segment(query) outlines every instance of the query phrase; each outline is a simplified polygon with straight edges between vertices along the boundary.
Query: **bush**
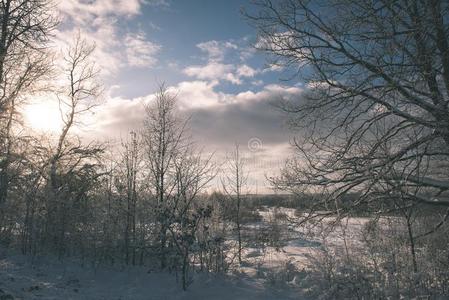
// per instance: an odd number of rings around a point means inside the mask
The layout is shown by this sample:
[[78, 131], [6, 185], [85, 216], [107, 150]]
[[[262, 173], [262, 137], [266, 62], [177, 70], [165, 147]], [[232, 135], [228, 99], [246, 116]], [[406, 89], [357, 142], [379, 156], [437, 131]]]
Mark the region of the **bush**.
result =
[[[343, 252], [326, 247], [315, 255], [309, 258], [312, 269], [307, 280], [302, 281], [302, 287], [309, 291], [309, 296], [324, 299], [397, 299], [402, 298], [409, 299], [423, 297], [433, 299], [440, 299], [449, 297], [449, 257], [447, 228], [421, 239], [416, 239], [418, 271], [414, 273], [406, 229], [402, 219], [389, 217], [374, 221], [367, 222], [362, 231], [362, 246], [361, 251], [350, 251], [349, 255]], [[414, 224], [424, 231], [426, 219], [420, 219]]]
[[[278, 268], [267, 270], [263, 275], [269, 284], [273, 286], [283, 286], [289, 283], [293, 282], [297, 274], [299, 274], [299, 271], [295, 264], [294, 264], [291, 259], [287, 260]], [[260, 274], [260, 271], [257, 272]]]
[[246, 223], [257, 223], [262, 221], [262, 217], [261, 216], [257, 210], [253, 210], [245, 208], [241, 208], [240, 213], [241, 223], [245, 224]]

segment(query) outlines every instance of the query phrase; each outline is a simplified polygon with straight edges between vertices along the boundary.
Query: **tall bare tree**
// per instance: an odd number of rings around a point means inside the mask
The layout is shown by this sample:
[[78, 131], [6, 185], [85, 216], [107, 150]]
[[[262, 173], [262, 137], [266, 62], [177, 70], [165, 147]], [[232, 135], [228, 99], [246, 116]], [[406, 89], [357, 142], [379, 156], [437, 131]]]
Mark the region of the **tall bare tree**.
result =
[[116, 177], [116, 187], [121, 197], [125, 198], [125, 206], [124, 210], [125, 214], [125, 228], [124, 233], [125, 261], [126, 265], [130, 263], [130, 258], [133, 265], [136, 264], [137, 229], [136, 218], [137, 212], [138, 190], [138, 181], [141, 172], [142, 152], [140, 149], [141, 143], [136, 132], [131, 131], [129, 140], [122, 143], [121, 161], [118, 167], [118, 173]]
[[212, 208], [208, 203], [200, 202], [200, 193], [204, 192], [210, 182], [215, 178], [216, 172], [216, 168], [211, 159], [213, 155], [207, 157], [203, 157], [202, 153], [192, 146], [189, 146], [182, 150], [176, 158], [174, 164], [176, 187], [173, 199], [170, 204], [169, 213], [170, 222], [168, 228], [177, 251], [181, 259], [182, 286], [184, 290], [187, 290], [190, 261], [190, 255], [195, 244], [198, 245], [197, 233], [204, 221], [210, 217], [212, 212]]
[[51, 163], [50, 177], [53, 188], [57, 189], [56, 171], [57, 163], [64, 153], [64, 144], [67, 140], [70, 129], [75, 125], [79, 116], [88, 111], [98, 104], [98, 97], [100, 96], [102, 87], [98, 80], [98, 70], [91, 58], [95, 45], [89, 43], [81, 37], [79, 32], [75, 39], [74, 44], [70, 46], [64, 56], [65, 68], [64, 73], [68, 81], [66, 86], [57, 94], [59, 102], [59, 106], [63, 125]]
[[[277, 1], [263, 0], [254, 2], [258, 9], [257, 13], [246, 13], [247, 18], [259, 29], [258, 48], [271, 54], [274, 62], [307, 83], [307, 89], [298, 101], [281, 103], [281, 107], [291, 115], [290, 124], [301, 133], [293, 143], [297, 150], [298, 157], [289, 161], [281, 177], [273, 180], [276, 186], [289, 190], [324, 191], [320, 205], [330, 205], [342, 214], [355, 206], [364, 207], [372, 205], [378, 209], [381, 202], [389, 199], [389, 193], [400, 191], [402, 199], [443, 208], [440, 215], [443, 219], [449, 203], [449, 175], [448, 171], [449, 151], [449, 24], [449, 2], [439, 0], [360, 1], [346, 0], [320, 1], [294, 0]], [[344, 207], [339, 199], [350, 191], [360, 192], [360, 198], [350, 207]]]
[[222, 183], [222, 187], [229, 199], [235, 203], [235, 219], [237, 235], [238, 247], [237, 251], [238, 260], [241, 265], [242, 262], [242, 252], [241, 219], [241, 203], [243, 194], [247, 183], [248, 175], [247, 171], [245, 169], [245, 163], [244, 159], [241, 155], [239, 144], [235, 144], [234, 150], [228, 155], [226, 165], [227, 167], [223, 176]]
[[186, 121], [183, 121], [177, 113], [176, 102], [176, 95], [171, 93], [162, 85], [153, 102], [146, 106], [146, 116], [144, 121], [143, 140], [146, 150], [145, 159], [147, 163], [149, 184], [157, 200], [157, 220], [160, 227], [159, 234], [160, 258], [161, 268], [166, 268], [166, 255], [167, 231], [169, 227], [168, 220], [169, 208], [168, 201], [171, 199], [176, 187], [176, 180], [172, 175], [174, 172], [174, 162], [186, 146]]
[[10, 179], [9, 174], [9, 168], [14, 159], [14, 143], [15, 139], [12, 131], [14, 124], [17, 120], [18, 107], [30, 93], [41, 87], [41, 80], [44, 75], [49, 73], [51, 65], [47, 58], [48, 54], [47, 47], [49, 36], [57, 23], [52, 13], [50, 0], [1, 0], [0, 5], [0, 206], [4, 203], [8, 195]]
[[[57, 93], [61, 117], [63, 125], [49, 162], [48, 186], [50, 195], [46, 208], [47, 212], [47, 236], [51, 238], [50, 242], [56, 247], [61, 256], [64, 251], [64, 244], [65, 234], [69, 220], [66, 219], [69, 215], [68, 211], [71, 207], [70, 200], [70, 193], [76, 198], [86, 191], [87, 185], [71, 186], [75, 179], [83, 175], [90, 176], [94, 179], [97, 166], [96, 160], [103, 150], [101, 146], [92, 144], [84, 145], [79, 138], [70, 138], [70, 130], [79, 122], [82, 114], [90, 110], [97, 105], [102, 88], [98, 80], [98, 70], [91, 58], [95, 46], [91, 45], [78, 34], [73, 43], [67, 50], [63, 57], [64, 63], [64, 69], [62, 73], [67, 81]], [[78, 192], [72, 190], [79, 188]]]

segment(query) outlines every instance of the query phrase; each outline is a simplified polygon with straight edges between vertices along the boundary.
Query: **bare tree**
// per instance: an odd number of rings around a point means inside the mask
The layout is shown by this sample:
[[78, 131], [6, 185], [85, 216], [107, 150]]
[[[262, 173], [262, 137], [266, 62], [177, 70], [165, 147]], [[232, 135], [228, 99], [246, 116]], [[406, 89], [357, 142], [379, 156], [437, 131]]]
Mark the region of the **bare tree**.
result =
[[14, 136], [12, 130], [18, 114], [18, 106], [22, 104], [27, 95], [40, 88], [43, 76], [49, 73], [51, 65], [48, 60], [47, 43], [52, 30], [57, 23], [51, 12], [51, 3], [47, 0], [1, 0], [0, 5], [0, 132], [0, 206], [7, 200], [10, 180], [9, 175], [9, 167], [16, 159], [14, 144], [18, 140]]
[[175, 173], [176, 189], [173, 200], [170, 206], [169, 215], [170, 221], [169, 230], [179, 255], [181, 256], [182, 280], [182, 286], [184, 290], [187, 290], [190, 261], [190, 256], [193, 246], [198, 243], [196, 235], [204, 221], [210, 217], [212, 212], [212, 207], [206, 203], [202, 203], [198, 200], [200, 194], [214, 178], [216, 174], [216, 167], [211, 161], [212, 155], [204, 158], [201, 153], [191, 146], [184, 149], [176, 158], [174, 162], [175, 166]]
[[168, 202], [176, 188], [176, 181], [172, 175], [174, 171], [174, 164], [176, 159], [182, 152], [186, 145], [186, 121], [184, 121], [177, 115], [176, 106], [176, 96], [166, 90], [165, 86], [161, 85], [159, 92], [157, 93], [153, 102], [146, 106], [146, 117], [144, 121], [143, 140], [145, 147], [149, 183], [157, 200], [157, 222], [160, 227], [159, 234], [160, 260], [161, 268], [166, 268], [166, 255], [167, 231], [169, 227], [168, 211]]
[[248, 175], [247, 171], [245, 169], [245, 164], [244, 160], [241, 155], [239, 145], [235, 143], [235, 148], [229, 155], [227, 159], [227, 169], [223, 172], [225, 172], [224, 176], [222, 180], [222, 186], [225, 193], [231, 201], [235, 202], [235, 219], [237, 234], [238, 247], [237, 252], [239, 264], [243, 263], [242, 262], [241, 251], [242, 253], [241, 218], [241, 204], [243, 192], [245, 187], [247, 183]]
[[12, 101], [27, 87], [33, 86], [35, 79], [41, 75], [44, 70], [48, 69], [48, 65], [45, 59], [45, 52], [51, 31], [57, 24], [56, 20], [52, 14], [51, 2], [47, 0], [2, 0], [0, 3], [1, 24], [0, 41], [0, 85], [1, 89], [0, 102], [0, 114], [10, 111]]
[[64, 143], [66, 142], [70, 129], [77, 123], [77, 117], [91, 109], [98, 104], [97, 100], [101, 93], [102, 88], [98, 81], [98, 70], [91, 58], [95, 46], [90, 44], [78, 34], [73, 45], [68, 48], [66, 55], [64, 55], [65, 67], [64, 73], [67, 77], [69, 83], [58, 94], [59, 105], [61, 116], [63, 123], [63, 127], [58, 139], [58, 143], [51, 161], [50, 177], [53, 188], [56, 188], [56, 165], [58, 161], [64, 153]]
[[[294, 191], [325, 191], [319, 205], [329, 207], [343, 215], [355, 206], [362, 207], [373, 206], [377, 209], [390, 199], [389, 194], [399, 190], [403, 200], [445, 208], [449, 207], [449, 176], [447, 165], [449, 158], [449, 33], [447, 29], [449, 20], [449, 2], [440, 0], [412, 1], [358, 1], [346, 0], [324, 1], [286, 0], [278, 1], [262, 0], [255, 2], [260, 12], [246, 15], [260, 32], [256, 47], [273, 55], [274, 62], [307, 82], [307, 89], [298, 101], [280, 103], [281, 108], [290, 114], [290, 124], [301, 133], [293, 142], [298, 154], [297, 158], [289, 161], [281, 177], [273, 180], [278, 188]], [[361, 193], [359, 199], [350, 206], [342, 205], [341, 197], [352, 191]]]
[[[142, 152], [140, 149], [141, 143], [136, 132], [131, 131], [129, 140], [125, 142], [122, 142], [122, 148], [121, 161], [119, 164], [115, 182], [115, 185], [121, 197], [125, 198], [125, 228], [124, 232], [125, 252], [125, 263], [129, 264], [131, 257], [132, 264], [135, 265], [136, 261], [137, 231], [136, 224], [137, 206], [138, 196], [138, 180], [141, 172]], [[132, 252], [130, 256], [130, 248]]]
[[[48, 185], [50, 196], [46, 206], [47, 212], [47, 220], [46, 231], [51, 244], [57, 247], [60, 255], [64, 253], [64, 243], [66, 228], [68, 224], [67, 216], [71, 206], [69, 202], [70, 194], [76, 197], [87, 190], [89, 182], [85, 181], [86, 185], [72, 186], [74, 177], [79, 178], [82, 174], [96, 178], [95, 171], [98, 165], [98, 157], [103, 151], [103, 147], [95, 144], [83, 145], [79, 138], [71, 139], [69, 134], [71, 129], [79, 122], [79, 117], [84, 113], [91, 110], [94, 106], [98, 105], [98, 98], [101, 93], [101, 85], [98, 81], [98, 71], [91, 60], [91, 56], [94, 50], [94, 45], [90, 45], [78, 34], [73, 44], [67, 50], [64, 56], [65, 68], [62, 74], [66, 76], [67, 82], [57, 93], [63, 126], [59, 135], [56, 146], [53, 150], [49, 163]], [[76, 193], [73, 189], [79, 189]]]
[[158, 252], [161, 268], [181, 269], [183, 290], [189, 283], [189, 278], [193, 246], [198, 244], [197, 232], [200, 230], [205, 231], [206, 221], [211, 215], [211, 207], [205, 203], [200, 202], [200, 194], [204, 192], [208, 184], [216, 176], [215, 165], [211, 162], [212, 155], [205, 157], [195, 146], [188, 134], [188, 120], [183, 119], [178, 113], [176, 105], [176, 95], [171, 93], [162, 85], [153, 102], [146, 106], [146, 118], [144, 122], [143, 137], [145, 148], [145, 159], [147, 167], [149, 188], [156, 199], [155, 221], [158, 227], [158, 233], [157, 242], [159, 247]]

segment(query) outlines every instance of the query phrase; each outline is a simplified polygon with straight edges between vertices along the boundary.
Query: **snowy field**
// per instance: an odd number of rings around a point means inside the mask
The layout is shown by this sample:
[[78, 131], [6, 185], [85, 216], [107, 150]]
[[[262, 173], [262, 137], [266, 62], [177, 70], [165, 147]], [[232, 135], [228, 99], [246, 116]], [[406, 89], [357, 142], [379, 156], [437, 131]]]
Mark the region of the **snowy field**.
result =
[[[298, 277], [288, 275], [288, 265], [294, 266], [295, 274], [306, 271], [312, 255], [323, 248], [318, 228], [310, 230], [300, 229], [285, 220], [275, 225], [281, 228], [282, 233], [280, 246], [252, 247], [248, 244], [244, 251], [244, 263], [240, 266], [235, 266], [229, 274], [221, 275], [199, 273], [194, 275], [194, 280], [187, 291], [183, 291], [174, 273], [148, 272], [148, 268], [143, 267], [115, 268], [104, 266], [81, 265], [78, 261], [72, 260], [58, 261], [49, 257], [31, 258], [12, 253], [6, 249], [0, 249], [0, 300], [15, 299], [123, 299], [249, 299], [305, 299], [297, 285]], [[327, 240], [337, 248], [343, 245], [343, 233], [352, 238], [352, 242], [356, 243], [361, 226], [365, 223], [365, 219], [350, 219], [346, 228], [341, 227], [327, 233]], [[246, 224], [247, 231], [254, 233], [265, 231], [273, 212], [269, 209], [260, 212], [263, 220], [256, 224]], [[294, 218], [294, 210], [282, 209], [282, 213]], [[315, 238], [305, 232], [316, 231]]]
[[176, 275], [166, 273], [148, 273], [146, 268], [135, 267], [123, 270], [111, 269], [103, 267], [95, 270], [91, 267], [82, 267], [74, 262], [56, 263], [43, 260], [31, 262], [29, 258], [18, 256], [6, 257], [4, 250], [0, 262], [0, 299], [103, 299], [107, 300], [120, 299], [124, 300], [141, 299], [254, 299], [297, 299], [298, 294], [294, 290], [278, 289], [265, 286], [263, 279], [258, 279], [242, 274], [224, 276], [197, 274], [194, 281], [187, 291], [182, 291], [180, 285], [176, 283]]

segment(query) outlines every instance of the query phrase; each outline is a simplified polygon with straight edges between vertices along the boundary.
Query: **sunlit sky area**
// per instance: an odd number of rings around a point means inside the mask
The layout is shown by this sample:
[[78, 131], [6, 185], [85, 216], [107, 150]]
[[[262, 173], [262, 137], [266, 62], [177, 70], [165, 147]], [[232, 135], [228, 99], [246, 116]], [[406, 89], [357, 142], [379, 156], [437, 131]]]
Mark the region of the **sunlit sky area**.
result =
[[[224, 157], [226, 152], [232, 150], [234, 143], [239, 143], [251, 160], [252, 173], [250, 177], [251, 192], [266, 190], [265, 176], [271, 176], [287, 156], [290, 135], [284, 123], [285, 117], [271, 104], [281, 97], [296, 97], [302, 92], [302, 85], [296, 81], [283, 81], [287, 76], [281, 68], [269, 64], [267, 57], [255, 51], [252, 45], [257, 42], [255, 31], [240, 13], [242, 8], [251, 9], [250, 1], [239, 0], [65, 0], [57, 3], [61, 16], [61, 23], [57, 31], [53, 45], [57, 49], [69, 43], [79, 31], [85, 39], [96, 44], [94, 58], [101, 70], [101, 76], [105, 89], [100, 105], [93, 113], [86, 116], [85, 123], [79, 131], [87, 139], [118, 140], [140, 126], [144, 115], [143, 104], [150, 101], [161, 83], [165, 83], [172, 92], [177, 93], [180, 108], [186, 116], [191, 116], [191, 128], [195, 140], [209, 151], [215, 151], [218, 157]], [[55, 102], [38, 100], [26, 109], [25, 116], [29, 124], [36, 129], [51, 132], [57, 131], [60, 126], [59, 108]]]

